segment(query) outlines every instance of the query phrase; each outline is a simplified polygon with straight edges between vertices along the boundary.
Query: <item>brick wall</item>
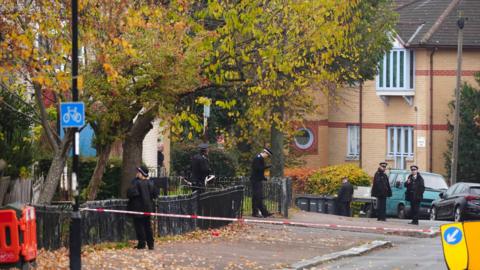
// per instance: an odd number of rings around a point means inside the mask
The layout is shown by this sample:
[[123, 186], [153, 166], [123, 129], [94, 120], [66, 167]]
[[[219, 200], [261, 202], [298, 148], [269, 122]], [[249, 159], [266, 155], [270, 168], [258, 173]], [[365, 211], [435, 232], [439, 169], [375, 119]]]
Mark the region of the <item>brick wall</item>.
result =
[[[429, 157], [430, 149], [429, 145], [430, 135], [430, 57], [431, 51], [426, 49], [416, 49], [415, 69], [415, 95], [412, 107], [400, 96], [389, 97], [387, 104], [377, 95], [375, 81], [365, 82], [363, 90], [363, 143], [362, 164], [364, 169], [373, 174], [378, 166], [379, 162], [385, 160], [386, 154], [387, 126], [402, 125], [414, 126], [414, 158], [407, 161], [407, 167], [414, 163], [424, 170], [428, 170], [430, 161]], [[308, 119], [312, 121], [319, 121], [318, 132], [318, 148], [317, 153], [309, 153], [305, 157], [308, 167], [315, 167], [350, 162], [358, 163], [358, 161], [346, 161], [347, 133], [347, 125], [359, 123], [359, 87], [350, 87], [339, 90], [338, 94], [343, 98], [340, 103], [327, 105], [326, 99], [321, 93], [316, 97], [323, 107], [329, 106], [317, 115], [309, 115]], [[432, 171], [445, 174], [443, 155], [447, 148], [446, 144], [449, 135], [446, 129], [447, 118], [450, 113], [448, 104], [454, 97], [454, 90], [456, 83], [456, 50], [440, 49], [434, 54], [433, 81], [433, 144]], [[462, 80], [477, 86], [473, 76], [475, 72], [480, 71], [480, 50], [464, 50]], [[418, 137], [425, 137], [426, 147], [417, 147], [417, 141]]]

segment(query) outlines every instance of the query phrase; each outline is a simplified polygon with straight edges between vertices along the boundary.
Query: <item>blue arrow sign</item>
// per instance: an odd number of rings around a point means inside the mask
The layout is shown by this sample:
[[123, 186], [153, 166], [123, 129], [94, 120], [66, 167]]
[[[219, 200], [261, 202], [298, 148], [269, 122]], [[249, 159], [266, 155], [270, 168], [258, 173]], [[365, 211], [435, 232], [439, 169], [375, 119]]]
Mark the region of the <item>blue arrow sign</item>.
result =
[[83, 102], [66, 102], [60, 104], [60, 108], [61, 126], [63, 128], [79, 128], [85, 125], [85, 111]]
[[455, 227], [451, 227], [446, 230], [445, 231], [443, 236], [446, 243], [453, 245], [457, 244], [461, 241], [463, 236], [462, 232], [459, 228]]

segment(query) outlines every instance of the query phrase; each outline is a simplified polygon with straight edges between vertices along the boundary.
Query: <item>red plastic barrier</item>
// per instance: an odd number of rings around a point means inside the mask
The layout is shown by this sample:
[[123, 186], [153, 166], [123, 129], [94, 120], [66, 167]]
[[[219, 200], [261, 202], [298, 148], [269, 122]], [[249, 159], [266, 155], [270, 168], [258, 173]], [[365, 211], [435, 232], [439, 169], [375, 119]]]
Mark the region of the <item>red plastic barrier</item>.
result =
[[0, 263], [6, 264], [7, 263], [15, 263], [19, 261], [21, 249], [19, 241], [19, 236], [18, 223], [15, 210], [0, 210]]
[[30, 206], [26, 206], [22, 211], [22, 216], [20, 222], [20, 229], [23, 233], [23, 242], [21, 245], [21, 253], [25, 261], [31, 261], [35, 259], [37, 255], [37, 249], [36, 226], [36, 222], [35, 209]]

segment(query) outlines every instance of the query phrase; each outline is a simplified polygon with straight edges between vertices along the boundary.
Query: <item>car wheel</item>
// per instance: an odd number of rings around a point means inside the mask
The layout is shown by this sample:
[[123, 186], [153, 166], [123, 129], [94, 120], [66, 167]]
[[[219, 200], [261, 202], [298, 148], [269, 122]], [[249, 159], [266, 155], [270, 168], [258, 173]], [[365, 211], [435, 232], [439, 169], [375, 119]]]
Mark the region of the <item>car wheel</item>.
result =
[[398, 206], [397, 213], [397, 217], [400, 219], [405, 219], [406, 217], [406, 213], [405, 208], [403, 204], [401, 204]]
[[456, 206], [458, 207], [455, 207], [454, 216], [454, 220], [455, 222], [459, 222], [463, 221], [463, 212], [460, 206]]
[[434, 221], [437, 220], [437, 215], [436, 211], [437, 213], [436, 207], [432, 207], [430, 211], [430, 220]]

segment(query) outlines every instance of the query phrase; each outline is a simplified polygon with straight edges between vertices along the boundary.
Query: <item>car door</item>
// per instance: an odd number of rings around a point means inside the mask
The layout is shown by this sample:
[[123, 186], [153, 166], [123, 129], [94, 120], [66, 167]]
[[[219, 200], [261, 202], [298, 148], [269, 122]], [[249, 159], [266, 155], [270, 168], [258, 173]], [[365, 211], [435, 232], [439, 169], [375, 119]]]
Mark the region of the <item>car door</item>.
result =
[[452, 204], [452, 201], [454, 204], [454, 193], [457, 188], [459, 188], [460, 184], [456, 184], [452, 186], [443, 194], [443, 196], [442, 200], [440, 200], [436, 206], [438, 218], [442, 218], [440, 219], [447, 218], [449, 215], [449, 211], [448, 206]]

